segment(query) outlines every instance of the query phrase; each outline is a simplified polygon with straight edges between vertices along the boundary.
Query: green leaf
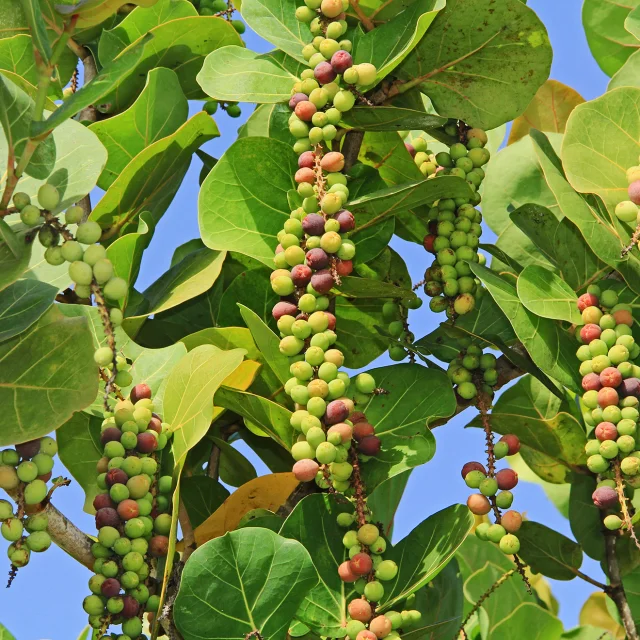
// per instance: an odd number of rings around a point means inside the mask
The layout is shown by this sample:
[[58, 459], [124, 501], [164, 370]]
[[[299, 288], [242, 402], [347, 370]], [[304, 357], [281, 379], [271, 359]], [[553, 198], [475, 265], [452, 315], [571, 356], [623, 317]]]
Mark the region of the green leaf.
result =
[[593, 503], [592, 495], [597, 485], [596, 479], [590, 475], [576, 473], [571, 477], [569, 511], [569, 519], [572, 533], [587, 555], [596, 560], [600, 561], [604, 559], [605, 553], [605, 539], [602, 532], [601, 512]]
[[252, 30], [260, 36], [296, 60], [304, 64], [306, 62], [301, 52], [303, 47], [313, 39], [308, 25], [297, 20], [295, 16], [295, 10], [292, 3], [285, 0], [242, 0], [242, 16]]
[[205, 93], [211, 97], [223, 101], [262, 103], [279, 103], [288, 101], [293, 85], [298, 79], [282, 66], [275, 64], [269, 55], [262, 55], [240, 46], [226, 46], [212, 52], [205, 60], [202, 69], [198, 74], [197, 80]]
[[338, 567], [347, 557], [347, 551], [341, 541], [345, 531], [339, 527], [336, 520], [339, 513], [353, 513], [353, 507], [348, 501], [340, 500], [328, 494], [313, 494], [307, 496], [298, 502], [280, 529], [280, 536], [297, 540], [308, 550], [318, 573], [319, 581], [306, 595], [295, 615], [296, 619], [306, 625], [316, 634], [336, 638], [343, 637], [346, 620], [346, 609], [347, 599], [352, 591], [351, 585], [343, 582], [338, 575]]
[[401, 300], [416, 300], [417, 296], [412, 290], [396, 286], [391, 283], [372, 279], [357, 277], [345, 277], [341, 279], [341, 283], [338, 288], [341, 294], [346, 297], [351, 299], [356, 298], [391, 298]]
[[530, 265], [525, 268], [519, 276], [517, 282], [517, 293], [524, 306], [530, 311], [542, 317], [565, 321], [576, 324], [582, 324], [581, 315], [577, 307], [577, 295], [565, 282], [553, 273], [541, 267]]
[[124, 112], [93, 124], [89, 127], [103, 143], [108, 152], [108, 161], [97, 185], [106, 191], [134, 157], [156, 141], [172, 134], [187, 121], [188, 113], [188, 103], [182, 92], [177, 75], [171, 69], [157, 68], [150, 71], [146, 80], [146, 85], [132, 106]]
[[77, 639], [78, 640], [88, 640], [91, 630], [90, 626], [86, 626], [81, 632]]
[[636, 165], [640, 151], [640, 88], [622, 87], [606, 93], [601, 97], [574, 108], [568, 121], [562, 148], [562, 157], [568, 180], [578, 192], [598, 194], [606, 205], [611, 211], [620, 201], [628, 199], [627, 190], [626, 170], [630, 167]]
[[98, 25], [106, 20], [115, 13], [125, 4], [137, 5], [146, 8], [151, 6], [158, 0], [135, 0], [126, 3], [121, 0], [75, 0], [65, 0], [63, 5], [61, 2], [55, 5], [58, 12], [65, 14], [76, 13], [79, 15], [77, 27], [85, 29]]
[[[373, 107], [365, 106], [357, 106], [343, 114], [342, 122], [346, 127], [366, 131], [397, 131], [416, 130], [427, 131], [446, 125], [446, 119], [439, 116], [411, 109], [388, 106]], [[369, 33], [378, 33], [377, 29]]]
[[634, 7], [636, 8], [631, 9], [625, 20], [624, 26], [626, 30], [640, 40], [640, 10], [639, 6]]
[[212, 439], [221, 451], [219, 468], [220, 478], [224, 483], [234, 487], [238, 487], [247, 482], [257, 477], [257, 473], [254, 467], [249, 460], [230, 444], [223, 440], [213, 437]]
[[143, 52], [133, 74], [120, 86], [105, 99], [120, 111], [132, 103], [144, 85], [144, 80], [148, 71], [157, 67], [167, 67], [176, 71], [184, 95], [189, 99], [201, 99], [205, 97], [196, 80], [196, 76], [200, 70], [207, 55], [218, 48], [230, 45], [242, 45], [242, 40], [229, 21], [214, 16], [192, 16], [175, 19], [157, 26], [148, 31], [150, 39], [145, 35], [132, 42], [119, 55], [120, 59], [138, 46], [143, 46]]
[[38, 0], [22, 0], [22, 8], [32, 36], [34, 45], [38, 52], [42, 60], [42, 64], [48, 64], [52, 54], [52, 50], [47, 35], [45, 22]]
[[582, 11], [582, 20], [585, 32], [590, 49], [599, 66], [607, 75], [611, 76], [617, 71], [640, 44], [637, 39], [625, 29], [625, 20], [633, 8], [637, 6], [635, 0], [629, 3], [610, 2], [606, 0], [585, 0]]
[[580, 545], [558, 532], [537, 522], [525, 521], [518, 532], [518, 536], [522, 544], [520, 555], [534, 573], [540, 573], [550, 578], [558, 580], [571, 580], [576, 577], [576, 573], [582, 564], [583, 558], [583, 553]]
[[607, 636], [611, 637], [607, 631], [602, 628], [588, 625], [581, 625], [564, 633], [561, 638], [565, 640], [602, 640], [606, 640]]
[[[28, 267], [31, 254], [31, 244], [26, 244], [25, 250], [20, 257], [16, 257], [14, 252], [0, 235], [0, 291], [18, 279]], [[24, 242], [25, 231], [24, 231], [19, 235]]]
[[[586, 439], [583, 427], [569, 412], [568, 404], [555, 396], [538, 381], [530, 376], [525, 376], [500, 395], [489, 417], [492, 429], [501, 434], [512, 433], [518, 436], [523, 444], [569, 468], [582, 472], [580, 468], [586, 461], [584, 450]], [[468, 426], [481, 427], [480, 421], [475, 417]], [[555, 479], [544, 478], [551, 482]], [[562, 478], [561, 482], [569, 481]]]
[[0, 623], [0, 640], [16, 640], [14, 636], [10, 633], [6, 627]]
[[229, 491], [216, 480], [207, 476], [190, 476], [182, 479], [181, 484], [181, 499], [187, 511], [191, 524], [194, 529], [204, 522], [210, 515], [216, 511], [229, 495]]
[[289, 131], [288, 126], [288, 119], [292, 113], [287, 104], [261, 104], [254, 110], [245, 123], [238, 130], [238, 138], [253, 137], [265, 137], [275, 139], [285, 143], [291, 147], [296, 140]]
[[264, 640], [279, 640], [285, 635], [294, 612], [312, 587], [318, 582], [318, 576], [308, 552], [299, 542], [281, 537], [269, 530], [258, 528], [244, 528], [214, 539], [196, 550], [189, 559], [182, 572], [180, 588], [174, 607], [174, 621], [184, 640], [243, 639], [249, 633], [257, 631]]
[[113, 183], [92, 211], [90, 218], [106, 228], [111, 236], [131, 230], [128, 225], [137, 225], [136, 217], [143, 211], [149, 211], [155, 223], [160, 219], [173, 199], [189, 166], [193, 152], [208, 140], [220, 134], [212, 118], [204, 112], [200, 112], [191, 118], [173, 134], [159, 140], [147, 147], [132, 160]]
[[9, 250], [14, 257], [18, 259], [24, 254], [26, 253], [26, 248], [24, 238], [19, 237], [12, 229], [3, 218], [0, 218], [0, 237], [3, 243]]
[[440, 11], [433, 10], [436, 0], [416, 0], [391, 19], [357, 39], [354, 61], [357, 64], [365, 62], [374, 64], [377, 70], [376, 79], [368, 88], [376, 84], [391, 73], [410, 53], [419, 43]]
[[[490, 129], [507, 122], [523, 112], [549, 74], [552, 52], [545, 27], [533, 11], [518, 0], [504, 0], [497, 5], [491, 0], [449, 0], [416, 48], [398, 69], [398, 74], [429, 96], [437, 112], [463, 120], [472, 126]], [[464, 37], [453, 36], [464, 33]]]
[[356, 246], [356, 251], [358, 258], [358, 262], [369, 262], [378, 256], [389, 244], [393, 235], [396, 226], [397, 220], [394, 216], [386, 216], [381, 220], [371, 224], [358, 225], [358, 216], [356, 219], [356, 230], [351, 234], [350, 238]]
[[296, 156], [288, 145], [275, 140], [264, 138], [242, 138], [230, 146], [204, 181], [199, 196], [199, 222], [201, 235], [205, 244], [212, 249], [223, 249], [238, 252], [256, 259], [272, 268], [275, 249], [278, 243], [276, 235], [290, 214], [287, 192], [295, 187], [293, 176], [297, 168]]
[[395, 475], [379, 484], [369, 495], [367, 499], [367, 504], [369, 508], [375, 515], [375, 521], [382, 523], [382, 530], [385, 537], [391, 538], [392, 534], [395, 515], [401, 499], [403, 495], [412, 470], [408, 470], [397, 475]]
[[359, 160], [365, 164], [376, 169], [381, 177], [388, 186], [400, 185], [411, 183], [421, 182], [424, 187], [429, 185], [408, 152], [403, 139], [397, 132], [388, 132], [366, 131], [360, 151]]
[[27, 329], [41, 317], [53, 303], [58, 290], [56, 287], [35, 280], [23, 279], [0, 291], [0, 342], [13, 337]]
[[242, 305], [239, 305], [241, 315], [251, 334], [260, 352], [261, 356], [276, 375], [280, 382], [284, 385], [291, 376], [289, 369], [290, 367], [289, 358], [281, 353], [279, 349], [280, 338], [263, 322], [257, 314], [250, 309]]
[[143, 55], [145, 43], [149, 40], [151, 36], [146, 35], [133, 47], [105, 66], [93, 80], [66, 99], [46, 120], [32, 123], [31, 130], [32, 136], [44, 136], [78, 113], [87, 106], [98, 103], [107, 95], [122, 84], [135, 70]]
[[[0, 124], [4, 133], [4, 139], [0, 145], [0, 149], [6, 146], [7, 150], [12, 152], [12, 157], [20, 158], [27, 142], [33, 114], [34, 102], [21, 88], [15, 85], [12, 81], [0, 74]], [[56, 159], [56, 148], [54, 139], [50, 138], [41, 142], [36, 149], [25, 170], [26, 174], [37, 178], [44, 179], [52, 172]], [[22, 181], [19, 187], [22, 188]]]
[[639, 77], [640, 63], [640, 50], [636, 50], [626, 61], [622, 67], [613, 75], [607, 87], [607, 92], [622, 87], [639, 87], [640, 85]]
[[93, 359], [93, 343], [86, 320], [79, 318], [64, 318], [57, 308], [52, 308], [26, 331], [0, 344], [0, 408], [5, 420], [5, 426], [0, 434], [0, 446], [22, 442], [46, 435], [66, 422], [74, 412], [82, 409], [91, 403], [96, 395], [98, 383], [97, 366]]
[[215, 400], [216, 406], [221, 406], [240, 415], [254, 425], [260, 428], [282, 446], [290, 450], [298, 435], [291, 426], [290, 421], [291, 412], [284, 407], [263, 397], [228, 387], [223, 387], [216, 393]]
[[172, 370], [167, 381], [164, 397], [164, 418], [171, 426], [173, 434], [173, 452], [177, 468], [184, 463], [186, 455], [205, 435], [210, 425], [213, 406], [213, 397], [224, 379], [236, 369], [242, 361], [245, 352], [241, 349], [223, 351], [211, 345], [202, 345], [187, 353]]
[[149, 31], [160, 25], [179, 18], [197, 16], [198, 12], [192, 3], [185, 0], [153, 0], [152, 6], [146, 7], [140, 7], [128, 13], [124, 19], [112, 29], [102, 31], [98, 43], [98, 56], [102, 65], [106, 64], [117, 56], [132, 43]]
[[370, 370], [379, 388], [386, 390], [387, 394], [372, 396], [368, 403], [360, 408], [375, 427], [382, 444], [381, 452], [361, 465], [367, 489], [371, 491], [386, 479], [429, 461], [435, 453], [435, 440], [428, 425], [436, 419], [450, 416], [454, 413], [456, 404], [451, 384], [445, 373], [413, 364], [399, 364]]
[[90, 514], [96, 513], [92, 503], [94, 499], [101, 491], [97, 483], [96, 465], [103, 455], [103, 447], [100, 440], [102, 417], [82, 412], [77, 412], [64, 424], [57, 430], [56, 437], [59, 449], [59, 456], [61, 461], [72, 476], [78, 483], [85, 493], [84, 511]]
[[432, 515], [422, 522], [397, 544], [385, 553], [385, 558], [395, 561], [399, 568], [395, 579], [385, 583], [385, 594], [378, 609], [381, 613], [394, 609], [400, 602], [435, 578], [451, 559], [470, 531], [473, 524], [473, 517], [464, 505], [454, 505]]
[[526, 637], [531, 640], [559, 640], [563, 632], [563, 626], [560, 620], [550, 612], [534, 603], [522, 603], [511, 613], [493, 628], [491, 635], [492, 640], [511, 640], [515, 637]]
[[567, 337], [566, 333], [559, 324], [551, 320], [536, 316], [526, 309], [518, 299], [515, 286], [488, 269], [477, 264], [470, 264], [471, 268], [475, 275], [481, 279], [496, 302], [510, 321], [516, 334], [527, 350], [535, 364], [545, 373], [573, 390], [580, 388], [580, 380], [578, 375], [579, 363], [575, 354], [575, 346]]

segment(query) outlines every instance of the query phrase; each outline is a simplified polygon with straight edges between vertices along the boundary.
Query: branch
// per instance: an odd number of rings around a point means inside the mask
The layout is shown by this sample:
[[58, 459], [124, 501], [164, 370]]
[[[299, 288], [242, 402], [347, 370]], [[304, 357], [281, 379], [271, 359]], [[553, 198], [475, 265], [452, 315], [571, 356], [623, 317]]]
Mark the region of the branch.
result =
[[359, 0], [350, 0], [350, 4], [356, 14], [358, 18], [362, 23], [366, 31], [371, 31], [375, 26], [373, 22], [362, 10], [359, 5]]
[[[49, 502], [40, 513], [47, 515], [48, 519], [48, 528], [47, 530], [55, 544], [84, 566], [91, 570], [95, 560], [91, 552], [91, 547], [93, 543], [92, 539], [84, 533], [53, 505]], [[8, 491], [9, 494], [15, 501], [18, 496], [18, 491]]]
[[364, 131], [356, 130], [351, 130], [347, 132], [342, 148], [342, 151], [345, 161], [344, 171], [347, 172], [357, 161], [364, 136]]
[[609, 578], [611, 584], [607, 590], [608, 595], [612, 598], [617, 608], [627, 636], [627, 640], [640, 640], [638, 635], [631, 610], [629, 606], [621, 579], [619, 567], [615, 549], [616, 545], [616, 537], [615, 533], [607, 533], [605, 536], [606, 560]]
[[193, 528], [189, 517], [183, 502], [184, 501], [180, 500], [178, 517], [183, 535], [184, 551], [181, 560], [185, 564], [189, 557], [197, 547], [195, 540]]

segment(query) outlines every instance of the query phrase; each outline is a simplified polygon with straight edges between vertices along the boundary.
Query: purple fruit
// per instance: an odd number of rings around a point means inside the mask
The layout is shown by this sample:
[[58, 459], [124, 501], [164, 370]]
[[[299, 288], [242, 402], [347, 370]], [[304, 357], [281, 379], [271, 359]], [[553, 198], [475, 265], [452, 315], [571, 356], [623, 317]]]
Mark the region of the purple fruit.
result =
[[121, 613], [123, 618], [132, 618], [138, 615], [139, 609], [139, 604], [133, 597], [129, 595], [125, 595], [123, 598], [124, 607]]
[[338, 50], [332, 57], [330, 62], [333, 69], [337, 74], [341, 74], [345, 71], [352, 66], [353, 62], [352, 57], [348, 52], [343, 50]]
[[296, 93], [290, 98], [289, 105], [290, 109], [295, 109], [295, 106], [300, 102], [308, 100], [308, 96], [306, 94], [302, 93]]
[[315, 270], [319, 270], [324, 269], [328, 266], [329, 262], [329, 258], [327, 254], [323, 249], [319, 248], [315, 248], [310, 250], [306, 254], [306, 263], [311, 269]]
[[291, 271], [291, 277], [296, 287], [305, 287], [310, 281], [312, 276], [312, 272], [311, 268], [306, 265], [295, 265]]
[[27, 459], [33, 458], [39, 452], [40, 448], [40, 439], [36, 439], [16, 445], [15, 448], [22, 458]]
[[602, 486], [595, 490], [592, 495], [592, 500], [597, 507], [604, 510], [611, 508], [618, 504], [618, 496], [616, 492], [613, 488], [606, 486]]
[[342, 209], [335, 215], [335, 219], [340, 223], [340, 232], [345, 233], [354, 229], [355, 225], [355, 219], [353, 215], [350, 211]]
[[107, 427], [101, 434], [100, 438], [103, 446], [107, 444], [108, 442], [115, 441], [119, 442], [121, 437], [122, 433], [118, 428], [114, 427]]
[[298, 168], [314, 168], [315, 164], [315, 154], [311, 151], [305, 151], [299, 156], [298, 161]]
[[[640, 180], [636, 180], [629, 185], [628, 190], [629, 199], [637, 205], [640, 205]], [[326, 64], [325, 62], [321, 64]]]
[[120, 519], [116, 510], [112, 508], [103, 508], [98, 510], [95, 517], [96, 527], [98, 529], [107, 526], [118, 527], [120, 524]]
[[327, 62], [321, 62], [315, 67], [314, 72], [314, 76], [317, 81], [322, 85], [327, 84], [332, 82], [336, 79], [337, 75], [336, 71], [332, 67], [331, 63]]
[[108, 471], [105, 479], [107, 486], [111, 487], [115, 484], [126, 484], [128, 480], [128, 476], [122, 469], [118, 468], [113, 468]]
[[311, 281], [311, 285], [315, 291], [321, 294], [329, 293], [334, 284], [334, 280], [332, 275], [330, 271], [324, 269], [317, 272], [312, 276]]
[[640, 394], [640, 380], [637, 378], [626, 378], [622, 382], [617, 389], [621, 397], [634, 396], [638, 397]]
[[329, 403], [326, 408], [325, 420], [326, 424], [331, 425], [340, 423], [347, 419], [349, 414], [349, 410], [345, 403], [340, 400], [334, 400]]
[[121, 586], [118, 580], [114, 578], [108, 578], [102, 583], [101, 588], [102, 595], [108, 598], [117, 596], [120, 592]]
[[303, 219], [302, 224], [303, 230], [307, 235], [314, 236], [322, 236], [324, 233], [325, 225], [325, 221], [322, 215], [312, 213], [308, 215]]
[[275, 304], [272, 310], [272, 314], [273, 318], [277, 321], [282, 317], [286, 315], [290, 315], [295, 316], [298, 310], [296, 305], [290, 302], [285, 301], [281, 301]]

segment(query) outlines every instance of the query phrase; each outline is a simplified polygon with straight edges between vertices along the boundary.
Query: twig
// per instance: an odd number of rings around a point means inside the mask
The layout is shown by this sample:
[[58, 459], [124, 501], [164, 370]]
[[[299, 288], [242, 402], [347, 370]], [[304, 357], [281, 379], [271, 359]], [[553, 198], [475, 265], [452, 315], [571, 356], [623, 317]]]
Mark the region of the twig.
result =
[[113, 387], [117, 373], [117, 354], [114, 330], [110, 319], [108, 310], [100, 287], [94, 278], [91, 285], [91, 290], [94, 296], [106, 337], [107, 345], [112, 350], [112, 360], [113, 368], [110, 376], [105, 385], [105, 390], [103, 396], [103, 404], [105, 411], [110, 411], [109, 396]]
[[616, 605], [627, 636], [627, 640], [639, 640], [634, 620], [621, 579], [620, 571], [616, 554], [616, 534], [612, 532], [605, 534], [605, 541], [606, 559], [610, 586], [607, 592]]
[[359, 0], [350, 0], [350, 4], [359, 20], [361, 21], [366, 31], [371, 31], [375, 26], [373, 22], [362, 10], [359, 5]]
[[364, 131], [356, 130], [351, 130], [346, 133], [344, 142], [342, 147], [342, 151], [345, 161], [344, 171], [346, 172], [357, 162], [360, 150], [364, 137]]
[[625, 526], [629, 532], [631, 538], [638, 549], [640, 549], [640, 543], [635, 533], [632, 521], [627, 504], [627, 499], [624, 493], [624, 487], [619, 462], [616, 458], [613, 462], [613, 464], [615, 475], [616, 488]]
[[426, 283], [426, 280], [422, 280], [412, 286], [412, 291], [416, 291], [417, 290]]
[[640, 223], [638, 223], [634, 232], [630, 239], [628, 245], [623, 248], [621, 252], [621, 258], [624, 258], [637, 244], [640, 239]]
[[[107, 373], [107, 368], [100, 367], [99, 373], [102, 380], [107, 384], [110, 378], [111, 377]], [[113, 388], [113, 392], [118, 400], [125, 400], [125, 398], [118, 387], [114, 383]]]

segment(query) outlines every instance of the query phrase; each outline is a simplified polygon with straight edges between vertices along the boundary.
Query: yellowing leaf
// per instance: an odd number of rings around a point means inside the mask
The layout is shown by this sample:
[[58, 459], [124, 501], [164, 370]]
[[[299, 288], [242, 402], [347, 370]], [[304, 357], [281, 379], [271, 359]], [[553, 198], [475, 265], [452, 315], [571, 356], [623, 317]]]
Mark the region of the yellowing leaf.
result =
[[[245, 360], [221, 383], [225, 386], [243, 390], [247, 390], [254, 381], [261, 367], [260, 363], [250, 360]], [[212, 422], [216, 420], [225, 409], [214, 405], [213, 410]]]
[[586, 101], [575, 89], [555, 80], [548, 79], [539, 89], [523, 114], [519, 116], [514, 120], [508, 141], [509, 145], [527, 135], [532, 128], [545, 132], [564, 133], [568, 118], [572, 110], [578, 105]]
[[275, 512], [282, 505], [299, 483], [291, 472], [266, 475], [259, 477], [239, 487], [208, 519], [195, 529], [194, 533], [196, 542], [199, 546], [212, 539], [223, 535], [229, 531], [235, 530], [243, 516], [251, 510], [260, 508]]
[[615, 640], [623, 640], [626, 635], [622, 626], [615, 621], [610, 614], [607, 608], [606, 600], [607, 596], [601, 592], [595, 592], [587, 599], [580, 612], [579, 621], [579, 625], [590, 625], [604, 629], [610, 632]]

